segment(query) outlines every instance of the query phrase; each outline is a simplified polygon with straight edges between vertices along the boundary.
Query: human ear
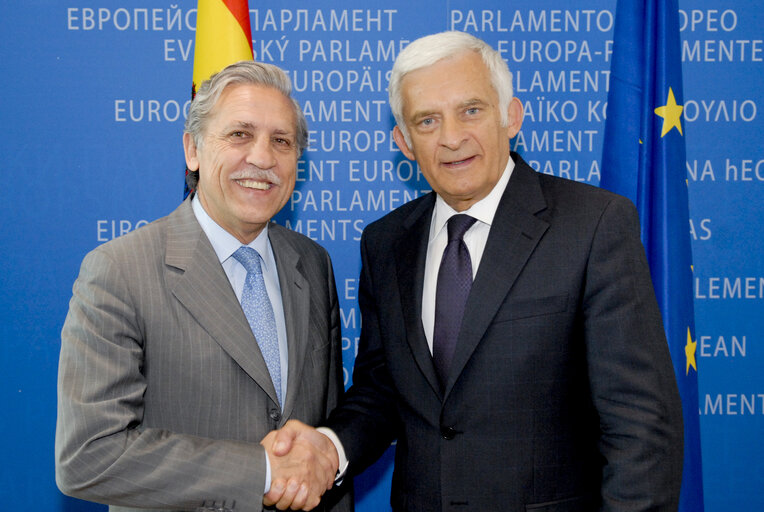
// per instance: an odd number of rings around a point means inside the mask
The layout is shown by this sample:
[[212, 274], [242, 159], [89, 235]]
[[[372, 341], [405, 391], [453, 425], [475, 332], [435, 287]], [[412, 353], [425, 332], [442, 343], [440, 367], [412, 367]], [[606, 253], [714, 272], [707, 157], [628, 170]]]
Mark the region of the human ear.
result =
[[197, 171], [199, 168], [198, 149], [190, 133], [184, 133], [183, 137], [183, 141], [184, 151], [186, 163], [187, 168], [191, 171]]
[[396, 143], [399, 148], [408, 159], [412, 160], [416, 160], [415, 156], [413, 152], [406, 141], [404, 136], [400, 128], [396, 125], [393, 131], [393, 137]]

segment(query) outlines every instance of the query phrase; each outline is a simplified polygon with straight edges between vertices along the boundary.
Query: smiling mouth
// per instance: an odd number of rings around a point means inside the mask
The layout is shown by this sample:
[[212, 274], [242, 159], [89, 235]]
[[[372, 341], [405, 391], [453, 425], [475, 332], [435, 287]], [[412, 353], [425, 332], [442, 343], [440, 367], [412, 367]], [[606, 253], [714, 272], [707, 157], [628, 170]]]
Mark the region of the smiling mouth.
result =
[[254, 189], [259, 190], [269, 190], [273, 185], [272, 183], [250, 179], [244, 179], [240, 180], [236, 180], [238, 184], [246, 188]]
[[449, 166], [457, 166], [462, 165], [469, 162], [473, 160], [474, 157], [469, 157], [462, 160], [458, 160], [454, 161], [444, 162], [444, 165]]

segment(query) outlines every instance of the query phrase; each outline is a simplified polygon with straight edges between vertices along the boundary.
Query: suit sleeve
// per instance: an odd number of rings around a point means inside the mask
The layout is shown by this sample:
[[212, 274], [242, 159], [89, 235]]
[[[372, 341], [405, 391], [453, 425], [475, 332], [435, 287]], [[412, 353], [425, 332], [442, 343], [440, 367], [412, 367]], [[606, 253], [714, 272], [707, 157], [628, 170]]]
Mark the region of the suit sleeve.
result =
[[143, 400], [146, 384], [142, 371], [144, 364], [140, 314], [134, 308], [126, 281], [119, 268], [104, 250], [97, 249], [86, 256], [75, 284], [69, 310], [63, 329], [58, 382], [58, 409], [55, 454], [57, 484], [64, 493], [83, 499], [116, 505], [141, 507], [190, 509], [214, 503], [236, 504], [236, 511], [261, 511], [265, 468], [264, 450], [259, 444], [203, 438], [158, 429], [142, 428]]
[[338, 435], [349, 462], [348, 473], [357, 475], [380, 456], [398, 435], [400, 420], [395, 404], [395, 393], [391, 378], [387, 369], [380, 330], [378, 308], [372, 274], [373, 265], [370, 261], [376, 250], [370, 247], [369, 237], [365, 231], [361, 241], [362, 268], [359, 285], [359, 305], [362, 317], [362, 324], [360, 344], [353, 371], [353, 384], [347, 392], [341, 406], [332, 413], [326, 425]]
[[336, 284], [331, 261], [327, 252], [325, 256], [327, 268], [327, 285], [330, 307], [329, 311], [330, 339], [330, 362], [328, 376], [328, 392], [324, 418], [327, 418], [332, 410], [337, 407], [344, 392], [344, 375], [342, 353], [342, 341], [339, 308], [339, 303], [336, 288]]
[[593, 241], [588, 264], [583, 304], [587, 357], [592, 396], [599, 418], [601, 431], [600, 450], [605, 460], [602, 483], [602, 511], [676, 510], [681, 480], [683, 441], [681, 405], [660, 314], [655, 297], [643, 248], [639, 238], [639, 225], [635, 208], [624, 198], [616, 198], [604, 209]]
[[[325, 420], [339, 404], [344, 394], [344, 375], [342, 353], [342, 342], [339, 306], [333, 269], [329, 254], [325, 253], [325, 258], [327, 270], [327, 287], [330, 307], [327, 313], [329, 317], [330, 357], [328, 372], [326, 376], [327, 380], [327, 396], [324, 413], [321, 419]], [[335, 485], [323, 496], [321, 502], [325, 509], [337, 512], [354, 510], [354, 491], [352, 478], [348, 477], [342, 479], [341, 485]]]

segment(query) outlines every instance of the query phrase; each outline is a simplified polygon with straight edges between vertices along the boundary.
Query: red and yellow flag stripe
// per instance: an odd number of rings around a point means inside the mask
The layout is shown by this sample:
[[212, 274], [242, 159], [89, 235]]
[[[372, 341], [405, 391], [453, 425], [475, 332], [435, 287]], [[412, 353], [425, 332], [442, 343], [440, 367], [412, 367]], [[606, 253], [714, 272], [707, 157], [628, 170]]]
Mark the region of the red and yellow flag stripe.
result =
[[251, 31], [248, 4], [248, 0], [198, 0], [196, 36], [195, 42], [192, 95], [203, 81], [232, 63], [253, 58]]

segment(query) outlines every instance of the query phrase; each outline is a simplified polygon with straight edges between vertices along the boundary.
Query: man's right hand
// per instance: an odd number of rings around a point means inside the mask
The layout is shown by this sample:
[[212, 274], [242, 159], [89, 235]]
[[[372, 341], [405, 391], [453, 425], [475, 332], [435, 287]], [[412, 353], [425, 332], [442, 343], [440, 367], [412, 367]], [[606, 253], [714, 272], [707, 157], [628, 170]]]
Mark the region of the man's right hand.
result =
[[326, 436], [309, 426], [296, 420], [289, 420], [281, 430], [270, 432], [261, 442], [267, 453], [271, 466], [271, 487], [263, 500], [264, 505], [269, 506], [275, 505], [277, 509], [310, 510], [318, 505], [323, 494], [333, 486], [339, 463], [337, 452], [332, 442]]

